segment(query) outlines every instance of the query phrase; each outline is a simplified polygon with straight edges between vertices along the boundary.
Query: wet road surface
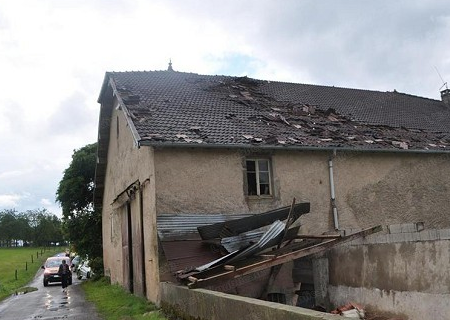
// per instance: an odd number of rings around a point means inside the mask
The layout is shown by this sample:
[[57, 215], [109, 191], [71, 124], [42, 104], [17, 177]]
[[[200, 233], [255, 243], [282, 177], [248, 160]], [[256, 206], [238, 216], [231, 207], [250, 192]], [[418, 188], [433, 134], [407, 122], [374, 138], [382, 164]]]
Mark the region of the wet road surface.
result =
[[73, 276], [73, 284], [68, 287], [68, 293], [63, 293], [60, 283], [52, 283], [47, 287], [43, 287], [43, 270], [40, 270], [35, 278], [28, 286], [39, 288], [38, 290], [30, 293], [16, 295], [0, 302], [0, 320], [26, 320], [37, 319], [42, 320], [49, 319], [98, 320], [102, 319], [98, 315], [93, 305], [85, 300], [83, 291], [79, 286], [82, 281]]

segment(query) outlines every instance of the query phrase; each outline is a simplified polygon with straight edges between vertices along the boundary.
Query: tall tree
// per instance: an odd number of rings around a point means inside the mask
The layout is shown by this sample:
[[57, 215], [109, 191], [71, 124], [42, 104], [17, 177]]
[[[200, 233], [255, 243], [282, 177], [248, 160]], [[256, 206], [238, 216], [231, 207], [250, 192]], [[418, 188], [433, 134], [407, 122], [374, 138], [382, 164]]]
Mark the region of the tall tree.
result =
[[101, 212], [93, 208], [93, 198], [97, 144], [93, 143], [85, 146], [79, 149], [74, 151], [70, 165], [65, 171], [57, 190], [56, 199], [60, 204], [62, 208], [64, 229], [70, 241], [75, 245], [77, 252], [83, 255], [86, 254], [93, 258], [102, 256], [102, 237]]

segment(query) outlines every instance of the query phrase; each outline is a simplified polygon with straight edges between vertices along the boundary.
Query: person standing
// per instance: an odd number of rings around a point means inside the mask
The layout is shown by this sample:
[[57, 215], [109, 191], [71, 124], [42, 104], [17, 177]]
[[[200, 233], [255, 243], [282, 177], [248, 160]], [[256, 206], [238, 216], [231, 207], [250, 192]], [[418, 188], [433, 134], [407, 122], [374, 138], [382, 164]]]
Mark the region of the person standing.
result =
[[65, 292], [67, 291], [68, 281], [68, 277], [70, 276], [70, 272], [68, 264], [67, 264], [65, 259], [63, 259], [61, 264], [60, 265], [58, 270], [58, 274], [61, 276], [61, 280], [63, 292]]

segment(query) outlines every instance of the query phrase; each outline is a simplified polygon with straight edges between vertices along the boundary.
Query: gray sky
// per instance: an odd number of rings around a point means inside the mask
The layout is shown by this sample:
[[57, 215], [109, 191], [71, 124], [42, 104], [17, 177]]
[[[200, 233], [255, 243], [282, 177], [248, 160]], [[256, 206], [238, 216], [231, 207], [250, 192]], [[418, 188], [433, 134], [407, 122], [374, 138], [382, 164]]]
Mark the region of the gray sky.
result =
[[359, 0], [286, 0], [282, 1], [250, 0], [219, 1], [215, 0], [137, 0], [0, 0], [0, 209], [15, 209], [19, 211], [42, 208], [59, 215], [61, 211], [54, 198], [57, 186], [70, 162], [73, 150], [96, 141], [99, 106], [97, 101], [105, 71], [164, 70], [171, 57], [174, 70], [204, 74], [245, 75], [255, 78], [386, 91], [393, 90], [440, 100], [439, 90], [443, 84], [435, 68], [445, 81], [450, 81], [450, 8], [448, 0], [369, 1]]

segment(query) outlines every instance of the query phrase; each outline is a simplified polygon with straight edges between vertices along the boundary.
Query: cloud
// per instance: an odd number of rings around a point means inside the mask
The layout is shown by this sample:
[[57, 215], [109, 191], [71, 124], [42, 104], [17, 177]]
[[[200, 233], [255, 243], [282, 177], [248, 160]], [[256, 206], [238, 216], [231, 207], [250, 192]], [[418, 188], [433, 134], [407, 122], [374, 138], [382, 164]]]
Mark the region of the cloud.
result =
[[43, 200], [42, 198], [40, 202], [41, 204], [41, 205], [45, 207], [50, 206], [53, 204], [49, 199], [43, 198]]
[[92, 102], [87, 100], [87, 96], [77, 91], [76, 91], [59, 104], [59, 106], [49, 118], [47, 130], [47, 134], [52, 136], [65, 135], [73, 135], [79, 132], [87, 132], [85, 131], [95, 132], [98, 123], [97, 116], [98, 109], [94, 111], [86, 107]]
[[25, 198], [21, 195], [17, 194], [0, 194], [0, 208], [7, 209], [12, 209], [18, 206], [19, 202], [22, 198]]
[[273, 80], [281, 80], [370, 89], [383, 91], [397, 89], [404, 92], [440, 99], [438, 87], [442, 84], [435, 71], [433, 65], [438, 64], [443, 73], [450, 79], [450, 66], [445, 57], [450, 48], [449, 42], [445, 40], [450, 29], [450, 9], [444, 1], [389, 1], [385, 0], [373, 2], [349, 1], [337, 3], [333, 1], [300, 1], [288, 0], [281, 3], [270, 1], [250, 1], [243, 3], [236, 1], [228, 1], [217, 9], [217, 3], [192, 0], [180, 2], [172, 0], [168, 2], [171, 13], [176, 16], [190, 17], [207, 25], [212, 24], [218, 31], [218, 38], [226, 41], [230, 51], [236, 54], [248, 54], [254, 59], [261, 62], [251, 75]]
[[25, 173], [25, 172], [17, 170], [15, 170], [13, 171], [1, 172], [0, 175], [0, 181], [5, 180], [14, 179], [12, 178], [16, 179], [19, 177], [24, 175]]

